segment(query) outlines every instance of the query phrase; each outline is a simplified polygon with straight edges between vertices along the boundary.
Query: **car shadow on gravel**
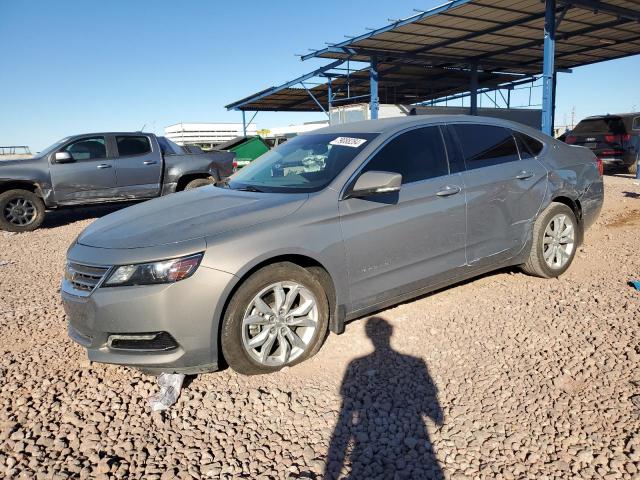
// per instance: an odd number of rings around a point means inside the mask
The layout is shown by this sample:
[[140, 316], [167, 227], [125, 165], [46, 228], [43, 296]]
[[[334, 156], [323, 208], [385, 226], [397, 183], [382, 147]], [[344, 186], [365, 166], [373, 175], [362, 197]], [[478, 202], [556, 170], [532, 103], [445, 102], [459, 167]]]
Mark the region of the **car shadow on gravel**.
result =
[[89, 207], [69, 208], [62, 208], [58, 210], [48, 211], [41, 227], [41, 229], [55, 228], [73, 223], [79, 221], [90, 219], [96, 219], [130, 206], [135, 202], [127, 202], [125, 203], [118, 203], [99, 205]]
[[[443, 423], [443, 412], [438, 400], [437, 390], [423, 359], [397, 352], [389, 345], [394, 327], [384, 318], [374, 316], [368, 319], [365, 329], [375, 348], [373, 353], [354, 360], [348, 365], [341, 387], [342, 404], [339, 418], [331, 439], [324, 478], [372, 479], [381, 478], [444, 479], [444, 475], [437, 459], [423, 418], [427, 417], [440, 427]], [[348, 472], [345, 478], [339, 474], [345, 465]]]

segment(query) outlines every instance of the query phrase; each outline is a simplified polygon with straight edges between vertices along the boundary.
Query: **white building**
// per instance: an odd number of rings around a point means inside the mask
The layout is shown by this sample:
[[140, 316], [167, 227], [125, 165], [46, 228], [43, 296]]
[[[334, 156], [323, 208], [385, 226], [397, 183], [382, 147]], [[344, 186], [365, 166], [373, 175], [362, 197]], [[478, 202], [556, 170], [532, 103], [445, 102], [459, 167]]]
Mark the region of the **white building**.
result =
[[[165, 127], [164, 131], [167, 138], [180, 145], [196, 145], [205, 149], [209, 149], [239, 136], [243, 136], [243, 127], [242, 123], [179, 123]], [[256, 135], [256, 124], [249, 124], [247, 127], [247, 136]]]

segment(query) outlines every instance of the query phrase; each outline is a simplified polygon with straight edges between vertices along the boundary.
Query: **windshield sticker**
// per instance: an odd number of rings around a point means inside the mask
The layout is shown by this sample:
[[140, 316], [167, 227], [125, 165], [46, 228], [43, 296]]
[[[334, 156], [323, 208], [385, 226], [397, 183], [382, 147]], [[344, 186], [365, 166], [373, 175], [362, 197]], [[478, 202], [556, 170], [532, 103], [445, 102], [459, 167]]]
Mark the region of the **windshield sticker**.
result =
[[349, 137], [338, 137], [330, 142], [329, 141], [330, 145], [343, 146], [351, 147], [353, 148], [357, 148], [364, 144], [368, 140], [359, 138]]

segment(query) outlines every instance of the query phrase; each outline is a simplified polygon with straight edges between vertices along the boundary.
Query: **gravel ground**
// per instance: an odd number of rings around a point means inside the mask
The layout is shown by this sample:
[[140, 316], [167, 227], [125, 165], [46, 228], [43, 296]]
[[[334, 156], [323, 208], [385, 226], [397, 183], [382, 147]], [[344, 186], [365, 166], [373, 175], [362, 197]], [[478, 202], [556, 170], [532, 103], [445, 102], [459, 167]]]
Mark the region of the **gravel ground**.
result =
[[588, 233], [571, 269], [560, 280], [541, 280], [510, 270], [501, 271], [392, 308], [348, 325], [344, 336], [331, 336], [318, 355], [306, 363], [270, 376], [242, 377], [229, 370], [188, 379], [178, 402], [169, 412], [151, 414], [145, 399], [156, 390], [155, 379], [127, 368], [89, 363], [82, 348], [68, 340], [58, 290], [66, 248], [94, 218], [114, 209], [92, 209], [53, 215], [41, 230], [21, 235], [0, 234], [0, 474], [8, 478], [328, 478], [569, 478], [640, 479], [640, 294], [625, 283], [640, 276], [640, 188], [632, 178], [606, 177], [606, 203], [599, 221]]

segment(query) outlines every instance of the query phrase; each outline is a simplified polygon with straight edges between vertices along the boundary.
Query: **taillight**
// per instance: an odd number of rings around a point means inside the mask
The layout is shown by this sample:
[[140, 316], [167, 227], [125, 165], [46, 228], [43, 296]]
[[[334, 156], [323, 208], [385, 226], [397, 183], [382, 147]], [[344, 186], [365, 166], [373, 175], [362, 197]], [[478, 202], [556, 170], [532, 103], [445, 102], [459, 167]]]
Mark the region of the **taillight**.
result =
[[602, 159], [600, 158], [596, 158], [596, 163], [598, 170], [600, 176], [603, 176], [604, 172], [604, 168]]
[[625, 134], [620, 136], [623, 142], [627, 142], [631, 140], [631, 134]]
[[577, 140], [577, 137], [572, 135], [570, 135], [565, 138], [565, 143], [570, 144], [575, 144]]
[[234, 159], [232, 164], [233, 168], [233, 172], [236, 172], [238, 169], [238, 162], [235, 160]]
[[605, 135], [604, 138], [607, 143], [614, 143], [620, 140], [618, 135]]

